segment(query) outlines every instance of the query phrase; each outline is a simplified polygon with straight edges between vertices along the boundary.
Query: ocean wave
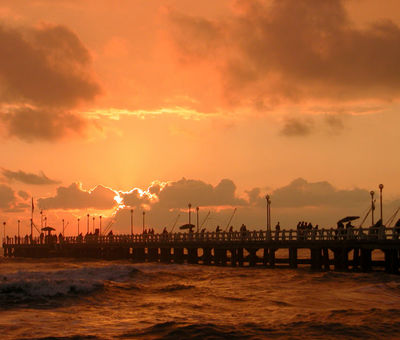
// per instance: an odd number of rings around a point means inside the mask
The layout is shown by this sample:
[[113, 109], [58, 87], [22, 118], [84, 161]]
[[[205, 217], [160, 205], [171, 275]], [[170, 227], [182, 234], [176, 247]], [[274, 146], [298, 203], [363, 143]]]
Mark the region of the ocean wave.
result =
[[3, 274], [0, 278], [0, 302], [12, 302], [16, 303], [58, 297], [78, 295], [91, 293], [103, 288], [105, 283], [109, 281], [114, 282], [122, 282], [132, 277], [138, 270], [131, 266], [127, 265], [111, 265], [100, 267], [85, 267], [51, 271], [20, 271], [8, 274]]
[[164, 292], [173, 292], [182, 290], [186, 290], [195, 288], [195, 286], [194, 285], [176, 284], [170, 284], [172, 285], [168, 285], [159, 289], [159, 291]]

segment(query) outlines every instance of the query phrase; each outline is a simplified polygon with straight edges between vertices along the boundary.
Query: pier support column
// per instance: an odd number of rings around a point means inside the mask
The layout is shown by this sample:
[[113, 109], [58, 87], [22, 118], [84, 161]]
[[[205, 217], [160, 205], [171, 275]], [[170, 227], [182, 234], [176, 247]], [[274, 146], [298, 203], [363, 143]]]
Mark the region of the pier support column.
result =
[[348, 253], [347, 249], [343, 248], [335, 248], [334, 250], [333, 248], [334, 256], [334, 270], [337, 271], [344, 271], [348, 270]]
[[158, 262], [158, 248], [148, 248], [148, 261], [153, 262]]
[[385, 256], [385, 272], [392, 274], [397, 274], [398, 272], [399, 267], [398, 260], [398, 250], [396, 249], [386, 249], [384, 250]]
[[211, 255], [211, 248], [203, 248], [203, 264], [210, 265], [211, 263], [212, 256]]
[[360, 249], [358, 248], [354, 248], [353, 251], [353, 263], [352, 268], [353, 270], [357, 270], [359, 268], [360, 264]]
[[184, 249], [182, 248], [174, 248], [174, 263], [184, 263]]
[[241, 247], [237, 249], [237, 253], [239, 266], [243, 266], [244, 258], [243, 252], [244, 252], [242, 247]]
[[254, 267], [256, 265], [257, 259], [257, 254], [256, 256], [257, 249], [247, 249], [247, 250], [249, 254], [248, 259], [249, 257], [249, 265], [250, 267]]
[[277, 249], [271, 248], [269, 250], [269, 263], [270, 267], [275, 267], [275, 253]]
[[237, 249], [235, 248], [231, 249], [230, 250], [231, 255], [230, 262], [230, 263], [232, 267], [236, 267], [237, 263]]
[[297, 268], [298, 264], [297, 263], [297, 248], [292, 247], [290, 248], [289, 249], [289, 264], [290, 268]]
[[168, 246], [168, 248], [161, 248], [160, 251], [160, 258], [161, 262], [166, 263], [170, 263], [171, 261], [171, 250]]
[[188, 263], [193, 264], [197, 264], [198, 262], [198, 248], [188, 248]]
[[269, 260], [269, 250], [268, 248], [264, 248], [263, 251], [263, 265], [266, 266], [268, 264]]
[[312, 248], [311, 251], [311, 269], [317, 271], [321, 271], [322, 267], [322, 263], [321, 248]]
[[132, 251], [132, 256], [134, 260], [135, 261], [140, 262], [144, 262], [145, 258], [145, 250], [142, 246], [141, 248], [133, 248]]
[[371, 271], [372, 267], [372, 250], [370, 249], [361, 249], [361, 269], [363, 272], [367, 272]]
[[322, 260], [325, 272], [330, 270], [330, 266], [329, 251], [327, 248], [323, 248], [322, 251]]

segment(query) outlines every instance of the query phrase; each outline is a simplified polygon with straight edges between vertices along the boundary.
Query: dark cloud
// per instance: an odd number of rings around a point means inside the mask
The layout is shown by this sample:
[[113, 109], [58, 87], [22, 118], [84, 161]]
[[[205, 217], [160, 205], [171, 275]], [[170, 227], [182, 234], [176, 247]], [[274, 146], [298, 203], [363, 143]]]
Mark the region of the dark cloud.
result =
[[0, 56], [0, 77], [3, 90], [2, 95], [3, 102], [27, 102], [34, 105], [56, 107], [73, 107], [82, 100], [91, 100], [99, 93], [99, 87], [90, 77], [84, 69], [89, 66], [90, 57], [87, 50], [76, 35], [66, 27], [60, 26], [46, 26], [36, 29], [11, 29], [0, 25], [0, 46], [2, 46], [2, 52]]
[[18, 196], [25, 200], [27, 200], [30, 196], [28, 192], [21, 190], [19, 191], [18, 192]]
[[189, 202], [194, 206], [212, 206], [235, 205], [241, 205], [247, 202], [235, 196], [236, 187], [232, 180], [226, 179], [221, 180], [219, 184], [215, 186], [211, 185], [199, 180], [194, 180], [182, 178], [181, 180], [174, 182], [168, 183], [166, 187], [158, 194], [159, 200], [157, 204], [171, 208], [186, 208]]
[[285, 120], [284, 125], [281, 131], [282, 135], [290, 137], [295, 136], [305, 136], [310, 135], [313, 131], [313, 121], [309, 119], [308, 120], [304, 119], [292, 118], [290, 118]]
[[365, 204], [366, 207], [369, 202], [369, 191], [362, 189], [342, 190], [338, 190], [329, 183], [325, 181], [317, 182], [309, 182], [302, 178], [298, 178], [290, 183], [289, 185], [276, 189], [271, 196], [274, 205], [280, 207], [308, 207], [306, 206], [317, 207], [327, 206], [334, 207], [358, 206]]
[[[231, 17], [213, 21], [194, 17], [171, 15], [173, 24], [172, 35], [176, 44], [187, 59], [206, 58], [210, 61], [216, 60], [225, 83], [226, 93], [231, 103], [246, 102], [260, 102], [261, 97], [265, 105], [276, 104], [283, 98], [296, 102], [304, 98], [329, 98], [339, 99], [372, 98], [387, 99], [399, 96], [400, 88], [400, 76], [398, 60], [400, 59], [400, 27], [390, 21], [376, 22], [365, 28], [358, 28], [351, 22], [342, 0], [304, 0], [300, 1], [286, 0], [257, 0], [249, 2], [236, 1], [237, 11]], [[220, 58], [213, 58], [217, 53]]]
[[0, 117], [10, 135], [29, 141], [38, 139], [47, 140], [54, 140], [64, 136], [72, 131], [80, 133], [87, 126], [84, 119], [70, 111], [83, 101], [91, 101], [100, 91], [99, 86], [89, 71], [91, 62], [89, 52], [75, 33], [63, 26], [44, 26], [37, 28], [8, 28], [0, 23], [0, 44], [2, 52], [0, 56], [0, 103], [2, 107]]
[[25, 108], [16, 109], [2, 116], [2, 120], [6, 126], [9, 136], [13, 136], [28, 142], [31, 142], [35, 140], [54, 141], [72, 133], [80, 135], [84, 134], [84, 132], [88, 124], [88, 121], [78, 115], [63, 111], [56, 111], [44, 109], [33, 109], [25, 107]]
[[88, 209], [90, 208], [102, 210], [111, 209], [115, 207], [116, 203], [114, 199], [116, 192], [110, 189], [100, 185], [95, 187], [93, 190], [87, 191], [83, 189], [80, 183], [74, 183], [67, 187], [58, 187], [55, 197], [41, 198], [37, 201], [40, 209], [61, 209], [65, 210], [74, 209]]
[[[60, 182], [49, 178], [42, 172], [38, 173], [40, 174], [27, 173], [21, 170], [17, 171], [13, 171], [5, 169], [2, 169], [2, 173], [4, 177], [5, 177], [9, 180], [13, 180], [21, 182], [27, 184], [40, 185], [44, 185], [59, 184]], [[20, 194], [18, 195], [22, 197], [23, 197], [28, 193], [22, 192], [22, 196]]]
[[16, 199], [15, 192], [10, 187], [6, 185], [0, 184], [0, 209], [6, 210], [12, 208], [16, 201]]

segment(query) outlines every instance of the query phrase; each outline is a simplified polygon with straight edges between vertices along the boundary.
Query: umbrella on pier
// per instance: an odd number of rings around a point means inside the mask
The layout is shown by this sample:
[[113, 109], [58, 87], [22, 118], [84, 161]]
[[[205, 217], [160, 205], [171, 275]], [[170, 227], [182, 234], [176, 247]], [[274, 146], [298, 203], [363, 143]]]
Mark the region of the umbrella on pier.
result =
[[361, 218], [358, 216], [349, 216], [345, 217], [338, 221], [338, 223], [343, 223], [352, 221]]
[[187, 230], [192, 231], [193, 229], [194, 227], [195, 229], [195, 225], [191, 224], [186, 224], [179, 227], [180, 230]]
[[55, 228], [53, 228], [48, 226], [40, 229], [43, 231], [47, 231], [50, 236], [51, 231], [55, 231]]

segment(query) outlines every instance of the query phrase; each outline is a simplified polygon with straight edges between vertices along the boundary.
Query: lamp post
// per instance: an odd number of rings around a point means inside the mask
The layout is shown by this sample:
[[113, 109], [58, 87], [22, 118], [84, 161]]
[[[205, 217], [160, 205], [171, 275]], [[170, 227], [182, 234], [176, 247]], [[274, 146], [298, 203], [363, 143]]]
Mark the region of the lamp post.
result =
[[131, 235], [133, 235], [133, 214], [134, 210], [132, 208], [130, 211], [130, 223], [131, 231]]
[[191, 224], [191, 203], [189, 203], [188, 206], [188, 212], [189, 224]]
[[18, 241], [19, 243], [20, 235], [20, 220], [16, 221], [18, 222]]
[[384, 187], [384, 185], [383, 184], [379, 184], [380, 194], [380, 218], [383, 225], [383, 212], [382, 197], [382, 191]]
[[66, 220], [62, 219], [62, 226], [63, 230], [62, 228], [63, 232], [62, 230], [62, 235], [64, 238], [65, 234], [64, 236], [65, 228], [65, 221]]
[[102, 231], [102, 217], [100, 214], [99, 219], [99, 234], [101, 237]]
[[196, 213], [197, 222], [196, 220], [197, 224], [196, 222], [197, 226], [197, 234], [199, 231], [199, 207], [196, 207], [196, 211], [197, 215]]
[[89, 219], [90, 215], [88, 213], [87, 215], [87, 234], [89, 234]]
[[271, 203], [270, 196], [268, 195], [266, 195], [267, 209], [267, 231], [271, 231], [271, 224], [270, 207]]
[[80, 224], [79, 226], [80, 222], [80, 218], [78, 218], [77, 221], [78, 225], [77, 223], [78, 231], [78, 237], [80, 233], [80, 229], [79, 231], [80, 227]]
[[145, 211], [143, 211], [142, 215], [143, 213], [143, 229], [142, 233], [144, 234], [145, 226]]
[[95, 232], [95, 217], [93, 217], [92, 220], [93, 221], [92, 225], [93, 233]]
[[374, 212], [375, 208], [374, 201], [374, 191], [370, 191], [371, 199], [371, 211], [372, 223], [372, 227], [374, 224]]
[[3, 243], [7, 242], [5, 241], [6, 237], [5, 232], [6, 226], [6, 222], [3, 222]]

